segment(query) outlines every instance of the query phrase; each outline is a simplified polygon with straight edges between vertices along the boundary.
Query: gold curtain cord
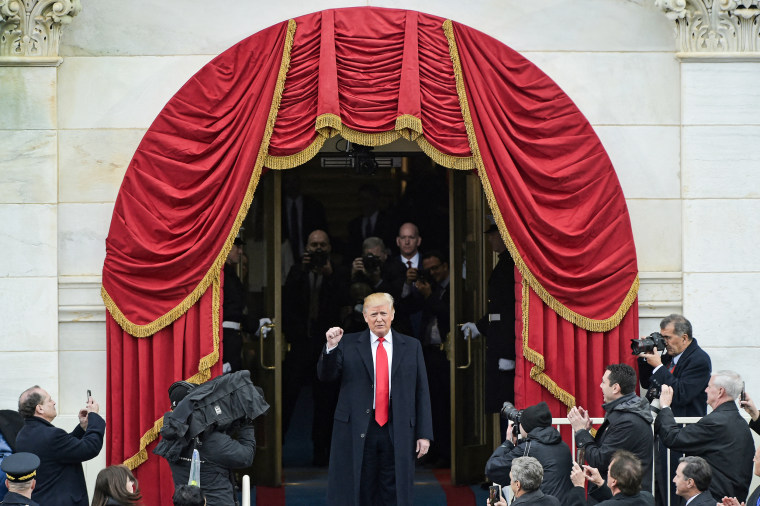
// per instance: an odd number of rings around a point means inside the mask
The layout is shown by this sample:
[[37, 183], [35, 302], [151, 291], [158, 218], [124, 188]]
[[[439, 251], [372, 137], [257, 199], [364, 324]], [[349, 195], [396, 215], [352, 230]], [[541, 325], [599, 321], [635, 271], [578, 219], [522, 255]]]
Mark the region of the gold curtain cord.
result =
[[454, 35], [453, 26], [451, 20], [446, 20], [443, 24], [443, 29], [449, 44], [450, 55], [453, 64], [457, 90], [471, 150], [489, 207], [502, 237], [512, 258], [523, 277], [538, 296], [551, 308], [564, 319], [583, 329], [595, 332], [605, 332], [617, 327], [638, 296], [639, 278], [637, 274], [626, 296], [615, 313], [608, 318], [600, 320], [586, 317], [572, 310], [560, 302], [547, 291], [536, 278], [525, 263], [516, 247], [506, 226], [497, 203], [485, 169], [475, 133], [464, 83], [460, 58]]

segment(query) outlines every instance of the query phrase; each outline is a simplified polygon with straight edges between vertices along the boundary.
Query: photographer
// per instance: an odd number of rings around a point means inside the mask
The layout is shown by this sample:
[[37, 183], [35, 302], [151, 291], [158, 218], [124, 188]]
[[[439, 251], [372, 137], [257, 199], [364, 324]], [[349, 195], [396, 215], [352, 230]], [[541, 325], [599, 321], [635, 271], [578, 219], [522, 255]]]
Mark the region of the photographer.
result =
[[[568, 446], [562, 439], [558, 430], [552, 426], [552, 416], [546, 401], [524, 409], [520, 414], [510, 403], [505, 408], [513, 411], [505, 413], [510, 420], [505, 441], [493, 453], [486, 464], [485, 473], [488, 479], [506, 487], [509, 482], [509, 475], [514, 459], [524, 456], [534, 457], [543, 465], [544, 477], [540, 488], [546, 494], [559, 498], [563, 504], [573, 485], [570, 480], [570, 472], [572, 468], [572, 456]], [[518, 426], [521, 439], [517, 437], [513, 428], [513, 422], [515, 418], [519, 419]]]
[[326, 465], [328, 461], [333, 414], [337, 401], [338, 385], [316, 385], [316, 366], [323, 342], [323, 334], [326, 329], [341, 324], [341, 307], [348, 305], [344, 300], [348, 290], [343, 285], [348, 276], [333, 264], [330, 256], [332, 249], [328, 234], [321, 230], [314, 230], [309, 235], [305, 251], [300, 264], [292, 267], [286, 279], [283, 291], [283, 330], [290, 347], [283, 365], [283, 396], [282, 429], [286, 434], [299, 395], [304, 385], [311, 385], [314, 402], [312, 437], [314, 444], [314, 465]]
[[238, 504], [235, 489], [235, 479], [233, 470], [250, 466], [254, 457], [256, 444], [252, 420], [270, 408], [250, 381], [250, 372], [245, 370], [220, 376], [198, 386], [185, 381], [178, 381], [169, 386], [169, 397], [172, 410], [164, 415], [160, 441], [152, 453], [166, 458], [170, 466], [175, 487], [188, 484], [193, 452], [196, 448], [200, 456], [200, 486], [207, 499], [207, 506], [229, 506]]
[[[639, 375], [642, 387], [651, 391], [647, 396], [651, 400], [658, 396], [658, 390], [663, 385], [669, 385], [675, 392], [670, 408], [675, 417], [700, 417], [706, 415], [707, 399], [705, 392], [710, 378], [711, 368], [710, 358], [693, 337], [691, 323], [680, 314], [672, 314], [660, 321], [661, 344], [665, 346], [666, 354], [662, 354], [662, 347], [655, 347], [651, 352], [640, 354], [638, 361]], [[660, 442], [658, 446], [657, 485], [658, 504], [667, 504], [667, 489], [670, 488], [671, 504], [678, 504], [679, 499], [671, 482], [671, 478], [675, 473], [681, 454], [671, 454], [669, 470], [666, 462], [667, 452], [664, 446]], [[660, 337], [653, 333], [654, 338]]]
[[378, 237], [367, 237], [362, 244], [362, 256], [354, 259], [351, 266], [351, 283], [355, 283], [359, 282], [366, 283], [370, 289], [370, 293], [377, 291], [389, 291], [389, 286], [384, 279], [385, 267], [386, 261], [388, 257], [387, 249], [382, 239]]

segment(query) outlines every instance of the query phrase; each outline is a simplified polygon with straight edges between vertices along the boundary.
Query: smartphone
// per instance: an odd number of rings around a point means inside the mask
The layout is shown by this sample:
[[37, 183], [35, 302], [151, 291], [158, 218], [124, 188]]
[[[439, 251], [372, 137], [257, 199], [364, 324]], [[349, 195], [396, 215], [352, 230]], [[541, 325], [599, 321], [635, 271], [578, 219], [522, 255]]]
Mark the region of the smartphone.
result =
[[501, 485], [493, 485], [489, 487], [489, 506], [493, 506], [500, 500], [501, 494]]
[[745, 383], [743, 381], [743, 384], [740, 396], [740, 401], [746, 401]]
[[86, 403], [88, 403], [92, 394], [91, 393], [91, 389], [90, 391], [88, 388], [87, 393]]
[[585, 459], [585, 447], [581, 448], [576, 448], [576, 461], [578, 465], [582, 467], [584, 463]]

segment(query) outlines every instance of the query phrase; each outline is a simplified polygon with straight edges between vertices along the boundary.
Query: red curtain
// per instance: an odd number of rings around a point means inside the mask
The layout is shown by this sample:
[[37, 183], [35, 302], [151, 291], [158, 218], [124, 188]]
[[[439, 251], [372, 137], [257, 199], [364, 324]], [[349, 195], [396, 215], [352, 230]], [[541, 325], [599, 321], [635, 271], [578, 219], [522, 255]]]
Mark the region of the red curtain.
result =
[[171, 504], [172, 482], [167, 463], [152, 455], [164, 413], [169, 407], [167, 388], [172, 382], [183, 379], [199, 383], [221, 373], [220, 317], [222, 266], [253, 197], [277, 111], [276, 97], [282, 90], [294, 24], [285, 22], [252, 36], [217, 57], [191, 78], [163, 109], [142, 140], [128, 168], [116, 202], [106, 246], [102, 294], [108, 310], [108, 358], [107, 463], [125, 463], [135, 469], [146, 504]]
[[103, 273], [103, 297], [112, 319], [109, 323], [109, 462], [140, 464], [160, 422], [167, 386], [173, 381], [216, 371], [218, 321], [210, 333], [204, 315], [213, 314], [221, 267], [249, 206], [263, 167], [285, 169], [300, 165], [315, 155], [326, 139], [338, 133], [352, 142], [378, 146], [402, 137], [415, 141], [434, 161], [451, 168], [477, 170], [502, 235], [524, 282], [518, 293], [521, 304], [527, 303], [525, 334], [518, 351], [517, 389], [519, 406], [553, 394], [556, 417], [563, 414], [559, 407], [585, 402], [592, 409], [603, 364], [626, 359], [627, 338], [637, 336], [636, 296], [638, 284], [635, 250], [625, 200], [609, 159], [587, 120], [559, 87], [534, 65], [498, 41], [468, 27], [412, 11], [363, 7], [322, 11], [276, 25], [237, 44], [204, 67], [171, 99], [144, 137], [126, 173], [112, 218]]

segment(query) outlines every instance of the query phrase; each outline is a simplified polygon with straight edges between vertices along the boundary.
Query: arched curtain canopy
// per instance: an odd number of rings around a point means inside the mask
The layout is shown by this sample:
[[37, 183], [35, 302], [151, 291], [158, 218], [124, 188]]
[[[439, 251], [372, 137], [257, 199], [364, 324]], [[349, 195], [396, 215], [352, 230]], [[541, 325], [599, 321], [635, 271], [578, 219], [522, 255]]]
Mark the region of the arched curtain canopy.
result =
[[[383, 145], [401, 137], [414, 141], [436, 162], [450, 168], [476, 171], [521, 278], [518, 356], [518, 398], [546, 394], [556, 406], [587, 402], [599, 379], [578, 380], [574, 364], [626, 361], [624, 337], [636, 337], [638, 280], [635, 249], [625, 200], [610, 160], [589, 123], [567, 95], [536, 66], [500, 42], [467, 26], [415, 11], [364, 7], [321, 11], [281, 23], [241, 41], [205, 66], [167, 103], [142, 140], [128, 168], [117, 200], [106, 245], [102, 294], [109, 312], [109, 426], [117, 416], [125, 419], [109, 449], [109, 462], [126, 461], [134, 468], [148, 458], [147, 448], [157, 436], [168, 385], [177, 378], [201, 381], [218, 372], [221, 269], [265, 168], [286, 169], [302, 164], [317, 154], [325, 140], [337, 134], [364, 145]], [[119, 407], [137, 394], [144, 400], [134, 414]]]

